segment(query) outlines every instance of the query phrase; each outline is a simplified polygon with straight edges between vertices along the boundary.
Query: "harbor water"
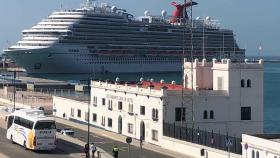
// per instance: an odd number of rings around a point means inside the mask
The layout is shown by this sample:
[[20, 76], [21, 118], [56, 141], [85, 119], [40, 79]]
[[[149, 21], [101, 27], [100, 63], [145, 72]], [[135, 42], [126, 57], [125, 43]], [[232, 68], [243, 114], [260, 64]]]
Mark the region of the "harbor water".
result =
[[[278, 100], [280, 97], [280, 83], [279, 85], [280, 77], [280, 63], [265, 63], [264, 82], [264, 102], [265, 130], [266, 133], [280, 133], [280, 101]], [[139, 80], [142, 76], [146, 80], [153, 78], [155, 82], [156, 81], [160, 81], [162, 78], [166, 82], [176, 81], [177, 83], [181, 83], [182, 74], [178, 72], [167, 73], [152, 73], [118, 74], [93, 74], [89, 75], [67, 74], [55, 75], [51, 74], [47, 75], [46, 74], [42, 75], [34, 75], [31, 77], [36, 77], [52, 79], [59, 80], [67, 81], [86, 80], [90, 78], [98, 79], [103, 80], [115, 80], [116, 77], [118, 77], [122, 80], [128, 80], [132, 81]]]

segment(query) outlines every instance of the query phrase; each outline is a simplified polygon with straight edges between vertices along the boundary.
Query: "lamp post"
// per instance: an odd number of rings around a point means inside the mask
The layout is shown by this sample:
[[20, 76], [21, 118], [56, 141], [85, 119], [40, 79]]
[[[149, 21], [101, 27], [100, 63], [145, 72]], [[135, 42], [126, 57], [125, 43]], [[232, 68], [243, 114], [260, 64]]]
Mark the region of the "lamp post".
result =
[[13, 80], [12, 84], [14, 88], [13, 89], [13, 113], [15, 111], [16, 107], [15, 103], [16, 99], [15, 94], [16, 96], [16, 73], [18, 72], [22, 72], [22, 70], [16, 69], [9, 69], [8, 72], [13, 72]]
[[[88, 101], [88, 116], [87, 114], [88, 128], [87, 139], [87, 143], [90, 150], [90, 143], [89, 145], [90, 141], [90, 105], [91, 97], [91, 93], [90, 84], [91, 80], [89, 77], [88, 82], [88, 94], [89, 92], [88, 96], [89, 94]], [[90, 151], [89, 149], [88, 152], [88, 156], [90, 156]]]
[[16, 71], [14, 71], [13, 74], [13, 84], [14, 88], [13, 93], [14, 94], [13, 97], [13, 113], [15, 110], [15, 102], [16, 88], [15, 81], [16, 75]]

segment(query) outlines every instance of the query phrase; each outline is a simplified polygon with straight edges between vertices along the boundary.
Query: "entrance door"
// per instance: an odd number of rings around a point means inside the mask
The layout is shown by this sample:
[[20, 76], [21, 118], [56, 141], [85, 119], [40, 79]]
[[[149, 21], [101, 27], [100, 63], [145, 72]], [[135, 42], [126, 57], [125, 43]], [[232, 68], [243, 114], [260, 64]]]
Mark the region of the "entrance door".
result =
[[119, 116], [118, 121], [118, 133], [121, 134], [122, 134], [122, 118], [123, 117]]
[[142, 137], [142, 140], [145, 140], [145, 125], [143, 121], [141, 121], [140, 126], [140, 140]]

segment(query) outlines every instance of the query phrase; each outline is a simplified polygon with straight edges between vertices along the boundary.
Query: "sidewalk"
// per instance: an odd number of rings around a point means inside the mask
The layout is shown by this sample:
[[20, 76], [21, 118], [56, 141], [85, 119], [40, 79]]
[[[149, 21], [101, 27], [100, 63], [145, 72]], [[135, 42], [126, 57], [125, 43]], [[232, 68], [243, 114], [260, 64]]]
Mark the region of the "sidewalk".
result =
[[9, 158], [9, 157], [1, 153], [0, 154], [0, 158]]
[[[181, 158], [192, 158], [191, 156], [185, 155], [175, 152], [165, 149], [159, 146], [147, 143], [144, 142], [143, 147], [145, 149], [152, 151], [172, 157]], [[113, 140], [121, 142], [125, 142], [126, 140], [126, 136], [125, 136], [115, 133], [91, 126], [90, 129], [91, 133], [92, 133], [95, 135], [106, 137]], [[59, 123], [72, 127], [74, 127], [81, 130], [86, 131], [88, 130], [88, 126], [70, 121], [59, 118], [56, 117], [56, 122]], [[137, 147], [140, 148], [140, 141], [135, 139], [134, 138], [131, 144], [132, 145]]]

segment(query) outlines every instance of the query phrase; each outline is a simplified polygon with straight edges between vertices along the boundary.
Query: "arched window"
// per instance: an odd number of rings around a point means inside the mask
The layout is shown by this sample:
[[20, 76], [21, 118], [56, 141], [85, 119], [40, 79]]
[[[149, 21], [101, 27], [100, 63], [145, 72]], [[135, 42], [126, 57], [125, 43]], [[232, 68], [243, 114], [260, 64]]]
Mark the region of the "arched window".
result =
[[253, 149], [252, 152], [251, 158], [255, 158], [255, 151]]
[[251, 80], [249, 78], [247, 81], [247, 87], [251, 87]]
[[245, 87], [245, 80], [243, 78], [241, 81], [241, 86], [242, 88]]
[[214, 111], [212, 109], [210, 112], [210, 119], [214, 119]]
[[205, 110], [203, 114], [203, 119], [208, 119], [208, 114], [206, 110]]
[[259, 153], [260, 152], [256, 151], [256, 158], [259, 158]]

